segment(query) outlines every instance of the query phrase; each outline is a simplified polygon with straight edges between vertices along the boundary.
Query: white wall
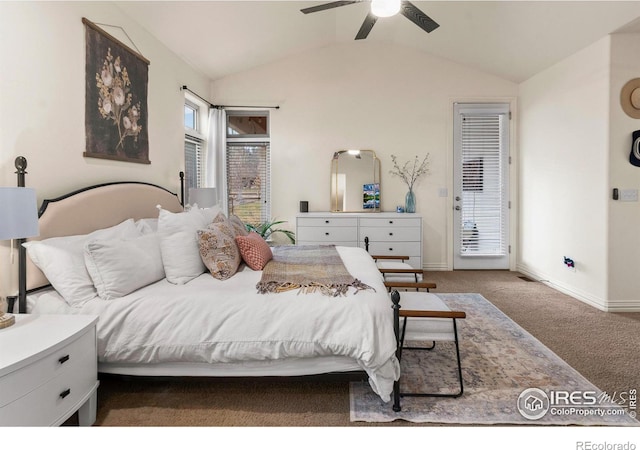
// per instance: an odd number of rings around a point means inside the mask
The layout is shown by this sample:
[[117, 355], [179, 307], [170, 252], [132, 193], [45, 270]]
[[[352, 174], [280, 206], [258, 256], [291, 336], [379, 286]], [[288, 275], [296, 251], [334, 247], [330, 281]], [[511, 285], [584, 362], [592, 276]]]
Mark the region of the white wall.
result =
[[272, 215], [288, 221], [288, 227], [293, 230], [300, 200], [309, 200], [309, 211], [328, 211], [330, 207], [330, 162], [334, 151], [349, 148], [373, 149], [382, 162], [381, 201], [383, 211], [395, 210], [396, 205], [403, 205], [407, 189], [401, 180], [388, 174], [392, 166], [390, 154], [397, 155], [401, 163], [427, 153], [431, 154], [431, 174], [420, 182], [416, 190], [418, 212], [424, 216], [424, 268], [445, 269], [451, 266], [449, 223], [451, 199], [438, 196], [439, 187], [451, 190], [452, 154], [452, 100], [462, 98], [476, 100], [515, 97], [517, 88], [515, 84], [412, 49], [365, 41], [321, 48], [262, 67], [215, 81], [212, 85], [211, 97], [219, 104], [281, 105], [280, 109], [272, 112]]
[[[609, 184], [609, 192], [614, 188], [640, 190], [640, 168], [629, 164], [632, 131], [640, 129], [640, 120], [631, 118], [625, 114], [620, 105], [620, 91], [626, 82], [640, 75], [640, 34], [612, 34], [610, 108], [611, 112]], [[615, 201], [610, 196], [608, 201], [610, 222], [608, 245], [610, 250], [609, 259], [609, 306], [612, 310], [633, 307], [640, 311], [640, 203]]]
[[[627, 81], [639, 75], [640, 34], [614, 34], [603, 39], [528, 80], [520, 85], [520, 168], [519, 172], [520, 212], [518, 269], [603, 310], [640, 310], [640, 202], [612, 201], [612, 189], [640, 189], [640, 169], [628, 163], [631, 144], [631, 133], [640, 127], [640, 121], [628, 117], [620, 107], [620, 90]], [[562, 262], [563, 255], [573, 258], [576, 264], [575, 270], [567, 269]]]
[[[210, 81], [187, 65], [112, 3], [108, 2], [0, 2], [0, 154], [0, 186], [15, 186], [14, 159], [20, 154], [28, 159], [27, 185], [36, 189], [39, 201], [57, 196], [83, 186], [109, 181], [132, 180], [152, 182], [176, 191], [180, 188], [178, 174], [184, 168], [183, 145], [184, 140], [183, 111], [184, 94], [178, 89], [184, 84], [199, 92], [207, 92]], [[82, 16], [94, 22], [122, 27], [142, 54], [150, 60], [148, 89], [150, 165], [146, 165], [87, 158], [82, 157], [85, 146], [84, 118], [85, 98], [85, 37]], [[8, 242], [2, 242], [0, 249], [0, 297], [16, 291], [15, 268], [8, 259]], [[126, 44], [132, 45], [118, 28], [102, 27]]]
[[[606, 242], [608, 233], [609, 99], [609, 75], [610, 37], [603, 39], [521, 84], [519, 94], [520, 125], [519, 134], [519, 184], [520, 200], [518, 269], [603, 309], [608, 297], [608, 254]], [[576, 263], [575, 270], [568, 269], [563, 262], [563, 256], [571, 257]]]

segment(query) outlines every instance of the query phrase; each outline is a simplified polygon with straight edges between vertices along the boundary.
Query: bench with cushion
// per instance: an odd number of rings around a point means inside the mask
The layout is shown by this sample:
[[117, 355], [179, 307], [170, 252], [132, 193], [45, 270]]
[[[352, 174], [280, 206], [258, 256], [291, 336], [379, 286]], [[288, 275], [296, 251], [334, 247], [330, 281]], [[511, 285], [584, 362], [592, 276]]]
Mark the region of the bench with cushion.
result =
[[[400, 392], [398, 380], [394, 387], [394, 411], [400, 411], [400, 397], [460, 397], [463, 393], [463, 382], [456, 320], [465, 318], [466, 314], [462, 311], [451, 311], [440, 298], [433, 294], [426, 292], [399, 292], [393, 289], [391, 296], [393, 302], [396, 337], [398, 342], [397, 357], [401, 361], [403, 350], [433, 350], [437, 341], [454, 341], [457, 363], [457, 372], [459, 383], [458, 393]], [[405, 346], [405, 342], [433, 342], [430, 347], [411, 347]]]

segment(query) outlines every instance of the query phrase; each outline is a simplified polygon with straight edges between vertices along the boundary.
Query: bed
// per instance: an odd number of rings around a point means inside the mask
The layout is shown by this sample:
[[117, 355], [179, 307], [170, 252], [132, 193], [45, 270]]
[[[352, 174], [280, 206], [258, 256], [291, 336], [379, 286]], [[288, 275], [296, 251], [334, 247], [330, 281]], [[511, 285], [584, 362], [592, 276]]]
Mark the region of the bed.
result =
[[[119, 182], [90, 187], [43, 203], [40, 213], [40, 235], [24, 244], [28, 253], [24, 272], [27, 312], [35, 314], [92, 314], [98, 316], [98, 371], [104, 373], [143, 376], [212, 376], [216, 377], [312, 375], [339, 372], [366, 372], [373, 389], [384, 402], [389, 401], [400, 370], [396, 355], [396, 338], [392, 305], [382, 277], [373, 260], [363, 248], [335, 247], [344, 267], [365, 289], [348, 288], [340, 295], [330, 296], [318, 291], [301, 293], [299, 289], [259, 292], [256, 287], [265, 273], [242, 263], [233, 275], [223, 279], [212, 276], [213, 271], [205, 270], [185, 281], [175, 275], [188, 265], [180, 254], [189, 246], [182, 241], [166, 241], [167, 236], [193, 236], [193, 225], [168, 231], [163, 217], [177, 222], [195, 211], [185, 211], [176, 195], [161, 187], [140, 182]], [[69, 288], [75, 276], [86, 276], [91, 275], [93, 294]], [[82, 248], [92, 256], [95, 246], [95, 259], [83, 261], [68, 257], [71, 248]], [[107, 258], [110, 272], [104, 270], [97, 275], [93, 266], [101, 264], [99, 257]], [[198, 214], [213, 215], [213, 211], [198, 210]], [[274, 258], [283, 250], [273, 247]]]

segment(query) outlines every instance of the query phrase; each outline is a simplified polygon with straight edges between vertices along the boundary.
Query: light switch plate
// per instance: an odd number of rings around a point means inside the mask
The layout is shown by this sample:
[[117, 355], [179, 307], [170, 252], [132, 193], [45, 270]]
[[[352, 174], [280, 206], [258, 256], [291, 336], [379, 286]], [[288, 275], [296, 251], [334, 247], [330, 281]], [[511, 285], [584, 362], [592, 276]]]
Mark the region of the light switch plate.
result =
[[639, 197], [637, 189], [622, 189], [620, 192], [620, 200], [624, 202], [638, 202]]

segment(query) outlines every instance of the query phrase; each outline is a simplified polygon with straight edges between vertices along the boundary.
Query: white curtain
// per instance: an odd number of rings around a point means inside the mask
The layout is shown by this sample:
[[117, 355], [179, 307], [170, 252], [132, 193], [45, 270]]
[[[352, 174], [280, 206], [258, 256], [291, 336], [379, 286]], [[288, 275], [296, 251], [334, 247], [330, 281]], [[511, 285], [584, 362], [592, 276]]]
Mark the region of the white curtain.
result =
[[209, 131], [206, 162], [206, 178], [207, 186], [217, 188], [218, 204], [227, 215], [228, 213], [228, 203], [226, 173], [226, 113], [224, 109], [211, 108], [209, 114]]

